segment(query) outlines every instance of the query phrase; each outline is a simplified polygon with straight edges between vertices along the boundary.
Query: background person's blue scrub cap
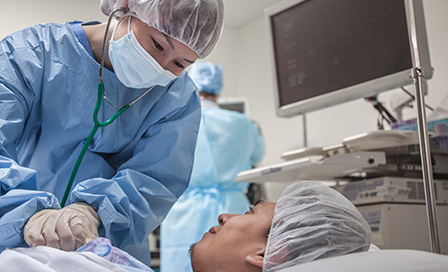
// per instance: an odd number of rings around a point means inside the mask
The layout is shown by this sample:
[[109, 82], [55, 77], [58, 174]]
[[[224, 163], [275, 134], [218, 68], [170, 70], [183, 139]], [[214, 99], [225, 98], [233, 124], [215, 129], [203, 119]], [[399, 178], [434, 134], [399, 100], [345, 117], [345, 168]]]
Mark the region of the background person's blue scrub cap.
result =
[[335, 256], [364, 251], [368, 251], [371, 243], [372, 233], [369, 225], [354, 205], [341, 194], [317, 181], [302, 181], [291, 185], [286, 188], [277, 202], [272, 223], [263, 264], [263, 272], [272, 272], [303, 263]]
[[[104, 14], [108, 16], [114, 9], [125, 8], [129, 8], [129, 13], [134, 15], [143, 22], [165, 34], [175, 39], [184, 44], [194, 51], [201, 59], [206, 57], [212, 50], [216, 44], [221, 34], [223, 27], [223, 22], [224, 8], [222, 0], [187, 0], [183, 1], [177, 0], [101, 0], [101, 9]], [[123, 16], [123, 12], [118, 12], [115, 14], [118, 18]]]
[[222, 82], [223, 74], [223, 69], [220, 65], [209, 62], [196, 62], [190, 66], [190, 69], [188, 73], [200, 91], [203, 91], [219, 95], [221, 92], [223, 85], [223, 80]]

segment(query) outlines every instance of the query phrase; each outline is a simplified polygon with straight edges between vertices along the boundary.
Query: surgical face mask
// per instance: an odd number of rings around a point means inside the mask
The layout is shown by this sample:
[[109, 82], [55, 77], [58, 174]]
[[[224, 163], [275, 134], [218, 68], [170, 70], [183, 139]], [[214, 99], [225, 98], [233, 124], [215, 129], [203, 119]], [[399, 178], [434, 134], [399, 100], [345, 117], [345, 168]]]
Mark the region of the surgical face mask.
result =
[[173, 80], [177, 78], [177, 76], [167, 70], [163, 69], [155, 59], [140, 45], [133, 32], [130, 29], [131, 17], [130, 15], [128, 25], [128, 33], [124, 36], [116, 41], [114, 41], [114, 37], [115, 31], [119, 23], [115, 27], [109, 45], [109, 55], [114, 71], [118, 78], [126, 87], [133, 88], [148, 88], [155, 85], [165, 86]]

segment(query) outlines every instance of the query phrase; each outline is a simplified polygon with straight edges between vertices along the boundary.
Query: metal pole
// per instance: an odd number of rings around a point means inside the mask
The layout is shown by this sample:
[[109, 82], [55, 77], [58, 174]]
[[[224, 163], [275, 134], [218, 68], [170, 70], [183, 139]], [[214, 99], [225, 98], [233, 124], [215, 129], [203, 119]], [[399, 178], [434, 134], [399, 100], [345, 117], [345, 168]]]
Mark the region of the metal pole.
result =
[[441, 253], [441, 247], [439, 237], [437, 217], [434, 185], [430, 149], [425, 104], [424, 97], [426, 90], [424, 71], [422, 67], [417, 40], [417, 29], [414, 5], [421, 5], [421, 2], [411, 0], [407, 0], [405, 3], [408, 8], [408, 16], [410, 27], [409, 27], [412, 44], [412, 48], [414, 63], [414, 67], [411, 71], [411, 76], [413, 80], [418, 113], [417, 119], [418, 123], [419, 142], [425, 195], [431, 247], [433, 253]]
[[306, 114], [304, 113], [302, 114], [303, 124], [303, 143], [304, 147], [308, 147], [307, 131]]
[[414, 80], [415, 95], [417, 106], [418, 114], [417, 118], [418, 122], [418, 129], [420, 149], [425, 196], [430, 238], [430, 243], [432, 252], [441, 254], [441, 247], [439, 237], [437, 215], [436, 210], [435, 191], [434, 187], [432, 166], [429, 141], [424, 96], [425, 80], [423, 76], [423, 72], [420, 67], [412, 68], [412, 77]]

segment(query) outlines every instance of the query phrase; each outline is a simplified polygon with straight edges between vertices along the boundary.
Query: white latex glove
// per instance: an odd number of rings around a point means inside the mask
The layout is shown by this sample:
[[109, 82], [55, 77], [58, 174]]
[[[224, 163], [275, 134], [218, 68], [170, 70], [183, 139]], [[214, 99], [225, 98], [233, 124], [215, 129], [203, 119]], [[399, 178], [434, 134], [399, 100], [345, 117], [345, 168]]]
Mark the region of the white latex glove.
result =
[[47, 209], [38, 212], [31, 217], [25, 226], [24, 231], [24, 238], [27, 244], [32, 247], [40, 245], [43, 245], [67, 251], [74, 251], [91, 240], [99, 236], [97, 230], [100, 224], [99, 218], [95, 210], [89, 204], [83, 203], [76, 203], [59, 210]]

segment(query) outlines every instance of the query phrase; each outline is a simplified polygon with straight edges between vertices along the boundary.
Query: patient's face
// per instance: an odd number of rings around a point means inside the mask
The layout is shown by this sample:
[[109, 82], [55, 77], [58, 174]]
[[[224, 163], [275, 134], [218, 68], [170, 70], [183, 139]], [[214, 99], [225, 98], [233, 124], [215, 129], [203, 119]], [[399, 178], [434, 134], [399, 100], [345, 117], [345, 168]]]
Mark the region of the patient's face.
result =
[[244, 263], [244, 259], [246, 255], [255, 250], [266, 247], [268, 232], [270, 228], [274, 213], [275, 203], [267, 202], [262, 202], [252, 207], [252, 209], [243, 215], [229, 214], [223, 214], [218, 217], [219, 225], [211, 228], [209, 232], [205, 233], [202, 239], [192, 247], [191, 254], [192, 267], [194, 272], [218, 271], [221, 269], [225, 271], [230, 266], [238, 264], [238, 262]]

